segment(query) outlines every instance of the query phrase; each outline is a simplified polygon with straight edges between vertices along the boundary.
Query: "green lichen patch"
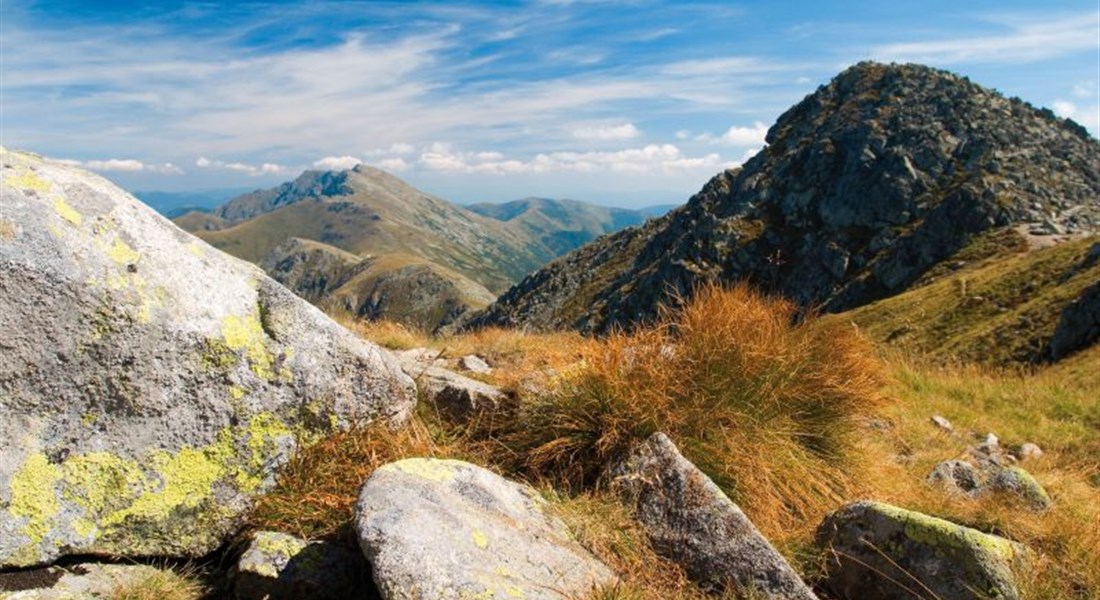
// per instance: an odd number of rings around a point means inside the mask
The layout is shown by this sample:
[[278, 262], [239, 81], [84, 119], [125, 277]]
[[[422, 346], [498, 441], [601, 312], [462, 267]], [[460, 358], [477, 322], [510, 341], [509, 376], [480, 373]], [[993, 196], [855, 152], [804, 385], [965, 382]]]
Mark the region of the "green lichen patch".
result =
[[872, 509], [878, 511], [902, 524], [906, 537], [914, 542], [940, 548], [980, 550], [1009, 562], [1015, 560], [1022, 552], [1023, 548], [1010, 540], [991, 535], [935, 517], [880, 503], [872, 503]]
[[461, 461], [446, 459], [414, 458], [398, 461], [381, 467], [378, 471], [391, 470], [429, 480], [438, 483], [445, 483], [453, 480], [459, 467], [465, 464]]
[[246, 316], [229, 315], [223, 319], [221, 331], [223, 341], [226, 348], [245, 357], [256, 376], [269, 381], [280, 379], [288, 381], [292, 376], [290, 370], [277, 364], [276, 355], [268, 346], [268, 340], [258, 310]]

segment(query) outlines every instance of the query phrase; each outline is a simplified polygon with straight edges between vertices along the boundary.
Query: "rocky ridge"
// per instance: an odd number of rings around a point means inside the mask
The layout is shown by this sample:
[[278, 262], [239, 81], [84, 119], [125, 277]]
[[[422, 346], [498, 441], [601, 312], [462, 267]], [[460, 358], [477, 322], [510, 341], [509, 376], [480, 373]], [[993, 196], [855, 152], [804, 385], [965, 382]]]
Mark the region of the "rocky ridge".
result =
[[684, 206], [646, 225], [607, 236], [575, 251], [522, 280], [473, 321], [473, 325], [523, 326], [536, 329], [571, 328], [597, 333], [655, 318], [658, 306], [704, 282], [748, 280], [809, 306], [840, 312], [904, 291], [940, 262], [968, 246], [982, 233], [1021, 226], [1039, 235], [1079, 235], [1095, 232], [1100, 224], [1100, 145], [1079, 125], [981, 87], [960, 76], [923, 66], [862, 63], [851, 67], [783, 114], [767, 133], [768, 146], [742, 167], [718, 174]]

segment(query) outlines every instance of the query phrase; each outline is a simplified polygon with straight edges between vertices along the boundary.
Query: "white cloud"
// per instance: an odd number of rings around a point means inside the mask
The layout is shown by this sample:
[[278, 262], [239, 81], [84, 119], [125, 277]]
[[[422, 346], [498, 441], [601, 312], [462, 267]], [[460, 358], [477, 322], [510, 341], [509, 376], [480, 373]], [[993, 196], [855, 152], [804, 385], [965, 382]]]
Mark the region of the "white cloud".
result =
[[391, 172], [403, 172], [410, 169], [410, 165], [402, 158], [388, 158], [379, 161], [372, 166]]
[[1071, 119], [1088, 129], [1095, 135], [1100, 131], [1100, 105], [1094, 105], [1087, 107], [1079, 107], [1075, 103], [1064, 100], [1057, 100], [1052, 103], [1052, 109], [1057, 116], [1064, 118]]
[[149, 172], [167, 175], [182, 175], [185, 171], [169, 162], [159, 164], [147, 163], [134, 159], [110, 159], [82, 161], [69, 159], [60, 159], [59, 162], [68, 165], [82, 167], [90, 170], [102, 172], [123, 172], [128, 173]]
[[213, 160], [209, 159], [204, 156], [200, 156], [195, 162], [196, 166], [203, 169], [207, 169], [224, 170], [243, 173], [251, 176], [268, 175], [280, 175], [285, 174], [289, 171], [286, 167], [273, 163], [263, 163], [259, 166], [237, 162], [226, 162], [219, 160]]
[[576, 128], [572, 132], [573, 137], [581, 140], [612, 141], [633, 139], [641, 136], [641, 131], [632, 123], [625, 123], [616, 125], [597, 126], [593, 125]]
[[688, 130], [683, 130], [683, 129], [675, 132], [676, 139], [681, 140], [685, 140], [691, 138], [691, 132]]
[[118, 172], [136, 172], [144, 170], [144, 165], [139, 161], [131, 159], [109, 159], [105, 160], [93, 160], [85, 162], [84, 166], [89, 169], [97, 171]]
[[696, 157], [686, 156], [677, 146], [670, 144], [652, 144], [639, 148], [633, 148], [616, 151], [566, 151], [541, 153], [528, 160], [509, 159], [496, 152], [453, 152], [448, 149], [422, 153], [418, 163], [430, 170], [445, 173], [471, 173], [494, 174], [531, 173], [561, 173], [565, 172], [586, 173], [606, 172], [641, 175], [664, 175], [696, 170], [712, 171], [723, 166], [720, 155], [712, 153]]
[[1070, 53], [1100, 48], [1100, 12], [1089, 12], [1072, 16], [1002, 23], [1010, 29], [1003, 34], [883, 45], [872, 50], [872, 55], [875, 59], [885, 61], [909, 61], [942, 64], [948, 64], [965, 62], [1010, 63], [1031, 62], [1065, 55]]
[[363, 162], [359, 159], [351, 156], [328, 156], [314, 162], [313, 166], [319, 169], [330, 171], [341, 171], [351, 169]]
[[1074, 86], [1073, 91], [1073, 95], [1080, 98], [1089, 98], [1097, 96], [1099, 91], [1096, 81], [1085, 81]]
[[697, 135], [692, 138], [696, 141], [738, 147], [752, 146], [755, 150], [764, 145], [768, 127], [759, 121], [750, 126], [732, 126], [719, 136], [706, 132]]

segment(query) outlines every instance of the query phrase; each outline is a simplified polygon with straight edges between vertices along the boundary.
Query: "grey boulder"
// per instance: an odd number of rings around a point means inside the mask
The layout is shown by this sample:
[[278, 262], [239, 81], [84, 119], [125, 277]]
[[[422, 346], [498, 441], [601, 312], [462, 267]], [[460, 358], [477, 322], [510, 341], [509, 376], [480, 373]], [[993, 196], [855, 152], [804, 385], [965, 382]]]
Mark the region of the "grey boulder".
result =
[[881, 503], [861, 501], [846, 505], [828, 516], [817, 530], [817, 544], [831, 553], [825, 584], [837, 598], [856, 600], [888, 600], [913, 597], [929, 597], [956, 600], [1018, 600], [1020, 596], [1013, 572], [1028, 562], [1028, 551], [1020, 544], [930, 516]]
[[0, 397], [0, 568], [45, 564], [65, 554], [140, 556], [201, 556], [215, 549], [234, 531], [256, 495], [273, 485], [275, 472], [299, 443], [354, 422], [376, 419], [404, 420], [416, 403], [413, 382], [375, 345], [362, 341], [250, 265], [206, 246], [103, 178], [77, 168], [28, 153], [0, 150]]
[[362, 549], [371, 566], [378, 590], [386, 600], [457, 600], [471, 598], [490, 600], [560, 600], [581, 597], [596, 586], [610, 585], [617, 581], [609, 569], [573, 540], [564, 523], [547, 513], [546, 503], [532, 488], [509, 481], [485, 469], [462, 461], [419, 458], [394, 462], [377, 469], [362, 487], [356, 508], [356, 528]]
[[452, 420], [463, 421], [476, 416], [481, 413], [510, 408], [514, 405], [514, 397], [494, 386], [462, 375], [437, 365], [437, 360], [432, 360], [429, 353], [406, 351], [394, 355], [407, 374], [414, 378], [425, 402], [433, 406], [441, 416]]
[[621, 463], [612, 468], [613, 484], [626, 503], [634, 509], [637, 518], [647, 532], [656, 552], [682, 565], [690, 577], [706, 588], [718, 591], [748, 591], [756, 597], [774, 599], [815, 599], [814, 595], [788, 563], [762, 535], [740, 509], [701, 471], [681, 455], [671, 440], [664, 433], [654, 434]]
[[[0, 573], [0, 600], [108, 600], [137, 597], [133, 591], [140, 590], [145, 593], [156, 589], [177, 588], [182, 580], [178, 574], [146, 565], [82, 563], [63, 567], [51, 567], [27, 571]], [[200, 586], [195, 585], [195, 598], [199, 598]]]

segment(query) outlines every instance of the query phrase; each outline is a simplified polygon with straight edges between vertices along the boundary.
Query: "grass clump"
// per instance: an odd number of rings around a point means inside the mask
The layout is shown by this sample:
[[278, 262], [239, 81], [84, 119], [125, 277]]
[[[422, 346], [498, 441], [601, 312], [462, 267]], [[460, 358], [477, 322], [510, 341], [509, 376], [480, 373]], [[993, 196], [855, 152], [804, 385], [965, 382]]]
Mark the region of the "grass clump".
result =
[[335, 538], [350, 541], [354, 507], [359, 489], [373, 471], [384, 464], [409, 457], [451, 457], [451, 450], [434, 442], [426, 427], [416, 418], [410, 423], [397, 430], [379, 422], [336, 433], [296, 454], [280, 472], [275, 489], [260, 498], [249, 519], [249, 527], [253, 530], [272, 530], [290, 534], [305, 539]]
[[811, 318], [795, 324], [796, 306], [785, 300], [763, 296], [742, 285], [727, 289], [714, 286], [699, 289], [691, 302], [675, 312], [667, 312], [658, 326], [634, 333], [612, 335], [602, 343], [602, 355], [588, 361], [559, 391], [522, 405], [516, 417], [493, 434], [511, 453], [512, 469], [551, 477], [577, 490], [594, 484], [609, 463], [623, 455], [633, 444], [659, 430], [671, 436], [686, 456], [716, 481], [765, 533], [784, 536], [794, 527], [804, 528], [852, 494], [859, 484], [858, 425], [880, 407], [881, 370], [866, 342], [850, 326], [826, 325]]
[[206, 592], [205, 586], [188, 572], [182, 573], [167, 569], [157, 570], [145, 577], [136, 580], [119, 583], [112, 588], [108, 596], [109, 600], [197, 600], [203, 597]]

